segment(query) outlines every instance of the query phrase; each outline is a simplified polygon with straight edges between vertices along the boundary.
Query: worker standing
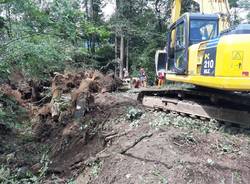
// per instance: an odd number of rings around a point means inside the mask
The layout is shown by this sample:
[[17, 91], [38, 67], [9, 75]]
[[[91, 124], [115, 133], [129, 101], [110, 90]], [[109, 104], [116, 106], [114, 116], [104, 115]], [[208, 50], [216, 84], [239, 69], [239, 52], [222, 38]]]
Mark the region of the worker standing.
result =
[[158, 75], [158, 87], [161, 87], [164, 83], [165, 77], [164, 72], [159, 72]]
[[124, 78], [129, 78], [129, 74], [127, 69], [125, 67], [123, 70], [124, 74]]
[[139, 79], [142, 87], [147, 87], [147, 79], [146, 74], [144, 68], [141, 68], [139, 74]]

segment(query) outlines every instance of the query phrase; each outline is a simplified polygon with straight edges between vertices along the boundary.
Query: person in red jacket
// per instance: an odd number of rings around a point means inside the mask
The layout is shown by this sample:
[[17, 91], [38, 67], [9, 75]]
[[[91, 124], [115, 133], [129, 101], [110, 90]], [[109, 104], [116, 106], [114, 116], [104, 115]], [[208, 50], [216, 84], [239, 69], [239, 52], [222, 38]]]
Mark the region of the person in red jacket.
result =
[[160, 87], [164, 84], [165, 80], [165, 76], [164, 72], [159, 72], [158, 75], [158, 87]]

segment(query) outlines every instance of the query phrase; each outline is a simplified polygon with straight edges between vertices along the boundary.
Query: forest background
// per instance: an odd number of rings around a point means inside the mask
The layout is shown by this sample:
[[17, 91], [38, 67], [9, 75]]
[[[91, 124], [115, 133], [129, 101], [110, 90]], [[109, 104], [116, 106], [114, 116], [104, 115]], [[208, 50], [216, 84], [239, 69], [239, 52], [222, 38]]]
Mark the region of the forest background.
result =
[[[47, 80], [52, 77], [54, 72], [60, 72], [68, 68], [75, 67], [90, 67], [102, 70], [103, 72], [114, 71], [119, 75], [119, 67], [121, 77], [123, 68], [127, 68], [132, 76], [137, 76], [137, 72], [140, 67], [144, 67], [147, 72], [149, 78], [149, 82], [152, 82], [154, 77], [154, 57], [156, 49], [164, 49], [166, 42], [166, 36], [170, 22], [171, 1], [163, 0], [128, 0], [124, 1], [120, 0], [111, 1], [99, 0], [0, 0], [0, 81], [5, 82], [11, 73], [16, 70], [20, 71], [28, 78], [35, 80]], [[230, 0], [232, 15], [231, 19], [233, 24], [239, 23], [241, 20], [239, 10], [249, 11], [250, 3], [246, 0]], [[113, 13], [110, 17], [106, 17], [105, 6], [110, 3], [114, 8]], [[182, 11], [192, 11], [192, 0], [183, 1], [185, 9]], [[247, 13], [248, 21], [250, 18], [250, 14]]]

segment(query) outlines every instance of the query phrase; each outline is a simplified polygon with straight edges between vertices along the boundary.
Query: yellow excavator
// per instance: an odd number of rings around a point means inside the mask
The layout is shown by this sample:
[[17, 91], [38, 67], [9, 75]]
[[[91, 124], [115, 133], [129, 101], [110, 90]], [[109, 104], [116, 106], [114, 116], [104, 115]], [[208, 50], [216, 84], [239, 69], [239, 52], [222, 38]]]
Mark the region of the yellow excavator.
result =
[[157, 51], [155, 59], [157, 73], [164, 72], [167, 80], [177, 82], [190, 83], [199, 86], [224, 90], [235, 91], [250, 91], [250, 78], [249, 74], [250, 70], [250, 25], [246, 24], [230, 27], [230, 22], [229, 5], [228, 0], [194, 0], [199, 6], [200, 11], [197, 13], [185, 13], [180, 16], [182, 0], [174, 0], [172, 7], [172, 16], [171, 18], [172, 24], [169, 29], [167, 46], [165, 50]]
[[181, 16], [182, 0], [173, 0], [171, 18], [172, 22], [167, 37], [167, 44], [165, 49], [157, 51], [155, 59], [156, 73], [160, 74], [164, 73], [166, 80], [175, 82], [188, 83], [192, 86], [184, 88], [168, 87], [160, 89], [146, 89], [139, 92], [138, 99], [145, 106], [169, 112], [173, 111], [179, 113], [233, 123], [239, 124], [250, 127], [250, 78], [249, 74], [250, 70], [250, 24], [245, 24], [234, 26], [230, 26], [230, 17], [228, 0], [193, 0], [199, 7], [199, 13], [185, 13]]

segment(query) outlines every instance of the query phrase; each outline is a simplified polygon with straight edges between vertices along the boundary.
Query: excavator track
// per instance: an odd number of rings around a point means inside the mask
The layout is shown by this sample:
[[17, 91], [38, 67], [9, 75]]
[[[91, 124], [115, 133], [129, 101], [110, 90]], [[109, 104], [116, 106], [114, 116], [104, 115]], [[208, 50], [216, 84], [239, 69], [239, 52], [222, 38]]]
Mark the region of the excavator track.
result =
[[236, 124], [246, 128], [250, 128], [250, 95], [247, 93], [225, 92], [225, 91], [192, 88], [188, 89], [155, 89], [143, 90], [139, 92], [138, 99], [144, 106], [151, 108], [158, 109], [165, 111], [171, 111], [189, 115], [193, 117], [197, 117], [213, 119], [224, 122]]

